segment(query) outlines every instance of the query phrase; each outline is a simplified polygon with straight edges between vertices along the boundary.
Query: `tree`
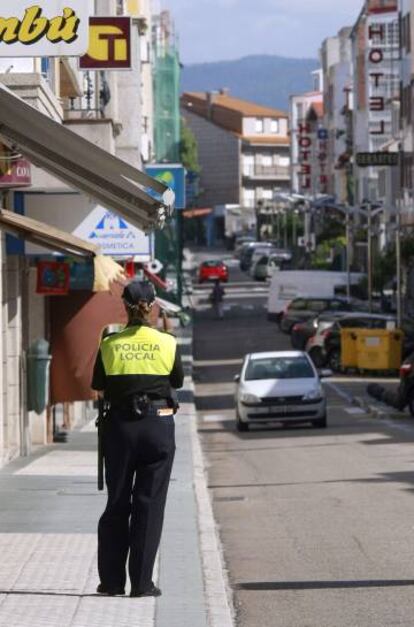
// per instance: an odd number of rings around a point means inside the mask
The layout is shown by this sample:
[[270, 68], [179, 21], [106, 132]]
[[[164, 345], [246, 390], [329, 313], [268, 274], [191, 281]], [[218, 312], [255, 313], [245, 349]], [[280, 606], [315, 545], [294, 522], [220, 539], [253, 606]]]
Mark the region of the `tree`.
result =
[[187, 171], [199, 173], [201, 168], [200, 167], [198, 159], [198, 145], [194, 134], [187, 124], [183, 117], [181, 121], [180, 157], [183, 164]]

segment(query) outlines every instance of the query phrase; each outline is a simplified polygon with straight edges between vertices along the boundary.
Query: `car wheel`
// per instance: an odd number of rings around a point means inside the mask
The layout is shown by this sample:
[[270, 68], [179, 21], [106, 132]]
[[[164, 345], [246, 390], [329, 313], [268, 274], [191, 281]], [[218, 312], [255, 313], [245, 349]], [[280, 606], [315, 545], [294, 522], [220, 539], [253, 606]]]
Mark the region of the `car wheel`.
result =
[[330, 368], [333, 372], [339, 372], [341, 369], [341, 354], [339, 349], [333, 349], [329, 354], [327, 360], [328, 364]]
[[316, 368], [322, 368], [325, 364], [325, 360], [324, 355], [320, 347], [314, 347], [309, 353], [309, 355], [313, 362]]
[[313, 421], [312, 424], [315, 428], [326, 428], [327, 426], [327, 419], [326, 415], [322, 417], [324, 418], [318, 419]]
[[236, 425], [237, 431], [241, 432], [245, 432], [249, 431], [249, 424], [247, 423], [242, 422], [239, 416], [237, 414], [236, 417]]

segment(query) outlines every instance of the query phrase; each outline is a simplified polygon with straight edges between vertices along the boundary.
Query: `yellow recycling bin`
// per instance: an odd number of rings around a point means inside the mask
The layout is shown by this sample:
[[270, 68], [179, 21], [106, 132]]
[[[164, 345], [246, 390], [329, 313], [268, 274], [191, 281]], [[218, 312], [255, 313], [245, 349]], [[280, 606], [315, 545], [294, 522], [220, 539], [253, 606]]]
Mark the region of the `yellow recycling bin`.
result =
[[357, 340], [357, 368], [361, 370], [399, 370], [402, 359], [403, 332], [397, 329], [392, 330], [384, 329], [372, 330], [364, 329], [356, 330]]
[[358, 338], [356, 329], [343, 328], [341, 331], [341, 365], [343, 369], [350, 368], [358, 368], [358, 345], [357, 340]]

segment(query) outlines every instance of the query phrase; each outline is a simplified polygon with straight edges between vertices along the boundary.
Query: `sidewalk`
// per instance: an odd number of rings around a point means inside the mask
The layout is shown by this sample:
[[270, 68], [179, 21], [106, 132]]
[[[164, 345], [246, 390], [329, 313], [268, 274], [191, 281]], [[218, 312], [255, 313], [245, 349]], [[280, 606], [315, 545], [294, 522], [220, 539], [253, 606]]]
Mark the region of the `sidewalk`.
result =
[[28, 458], [14, 462], [0, 472], [0, 627], [229, 627], [233, 624], [218, 540], [207, 489], [202, 456], [197, 434], [191, 375], [191, 336], [181, 338], [187, 374], [186, 387], [181, 394], [182, 407], [176, 420], [177, 451], [168, 499], [163, 537], [157, 565], [157, 577], [164, 594], [159, 598], [138, 599], [101, 597], [95, 594], [98, 578], [96, 567], [96, 525], [105, 505], [105, 494], [96, 491], [96, 431], [92, 422], [81, 431], [72, 433], [68, 443], [49, 447]]

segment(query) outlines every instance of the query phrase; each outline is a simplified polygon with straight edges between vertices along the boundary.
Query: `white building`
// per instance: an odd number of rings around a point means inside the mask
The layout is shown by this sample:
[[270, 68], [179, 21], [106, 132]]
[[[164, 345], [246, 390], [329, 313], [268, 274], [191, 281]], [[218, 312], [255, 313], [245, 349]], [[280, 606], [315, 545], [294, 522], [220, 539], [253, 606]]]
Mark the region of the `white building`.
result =
[[347, 175], [351, 150], [347, 143], [346, 113], [350, 103], [350, 95], [352, 88], [352, 72], [351, 41], [349, 37], [352, 28], [344, 27], [339, 32], [337, 36], [325, 39], [321, 46], [320, 57], [323, 74], [323, 90], [324, 112], [323, 125], [327, 132], [328, 140], [328, 152], [327, 191], [329, 195], [333, 196], [340, 202], [348, 202]]
[[303, 176], [301, 173], [303, 170], [304, 153], [309, 146], [307, 146], [308, 141], [302, 136], [308, 136], [306, 119], [311, 106], [314, 105], [319, 108], [323, 105], [323, 81], [322, 70], [317, 70], [313, 75], [313, 84], [314, 90], [306, 93], [291, 96], [290, 100], [289, 115], [289, 124], [291, 141], [290, 146], [291, 190], [296, 193], [301, 193], [303, 191]]
[[[399, 96], [400, 67], [399, 56], [399, 21], [397, 0], [367, 0], [351, 32], [354, 93], [354, 122], [353, 127], [354, 137], [353, 146], [354, 154], [380, 152], [393, 138], [393, 99]], [[377, 167], [359, 167], [357, 163], [354, 169], [355, 180], [355, 201], [360, 205], [364, 200], [375, 201], [379, 199], [379, 171]]]

